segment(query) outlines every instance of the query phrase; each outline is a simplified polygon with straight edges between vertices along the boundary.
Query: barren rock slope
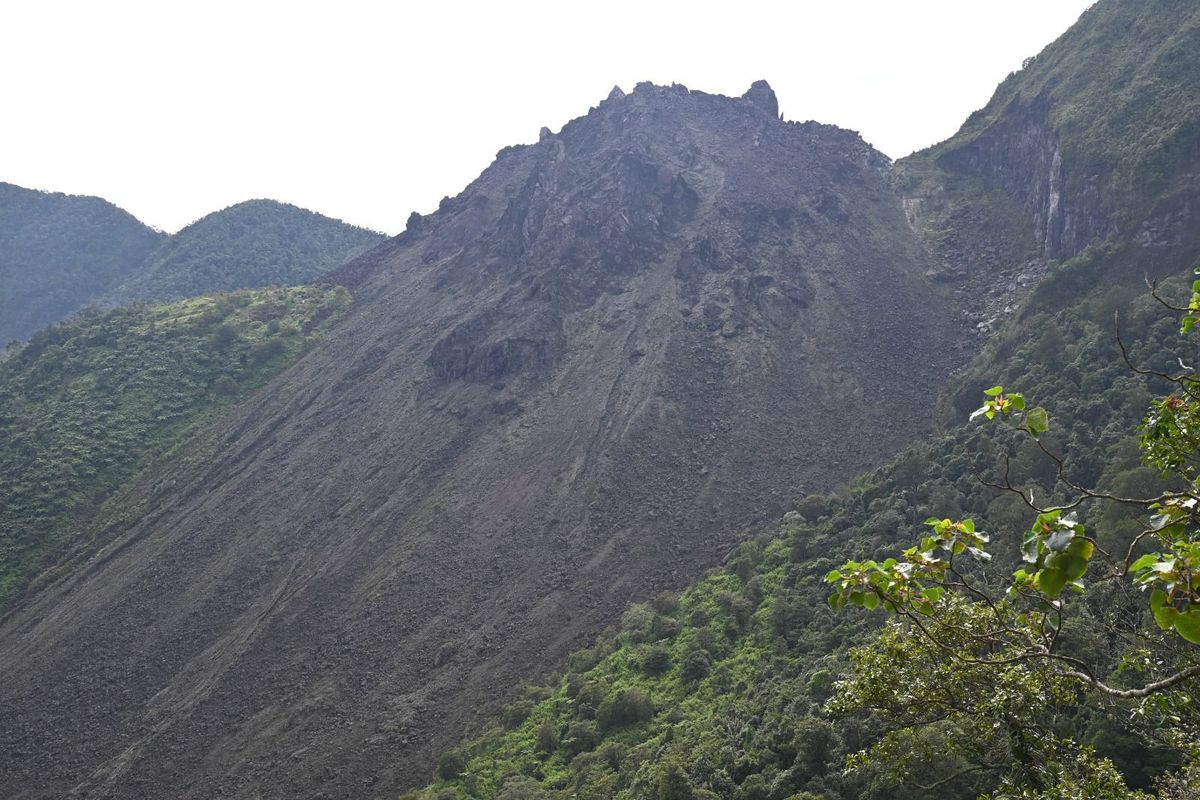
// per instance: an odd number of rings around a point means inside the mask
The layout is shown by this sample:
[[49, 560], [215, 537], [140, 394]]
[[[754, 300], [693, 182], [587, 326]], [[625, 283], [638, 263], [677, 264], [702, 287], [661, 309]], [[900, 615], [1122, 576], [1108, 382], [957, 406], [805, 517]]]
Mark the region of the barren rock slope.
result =
[[616, 92], [591, 113], [531, 146], [508, 149], [463, 193], [333, 277], [351, 289], [356, 305], [320, 345], [147, 481], [145, 513], [82, 573], [41, 593], [0, 623], [0, 793], [4, 797], [374, 797], [423, 782], [440, 748], [620, 612], [627, 602], [682, 583], [722, 557], [739, 534], [774, 518], [802, 493], [831, 486], [884, 459], [924, 429], [935, 391], [961, 359], [957, 315], [926, 279], [927, 259], [888, 183], [886, 160], [852, 133], [824, 125], [781, 123], [770, 88], [761, 83], [740, 100], [642, 84], [628, 97]]

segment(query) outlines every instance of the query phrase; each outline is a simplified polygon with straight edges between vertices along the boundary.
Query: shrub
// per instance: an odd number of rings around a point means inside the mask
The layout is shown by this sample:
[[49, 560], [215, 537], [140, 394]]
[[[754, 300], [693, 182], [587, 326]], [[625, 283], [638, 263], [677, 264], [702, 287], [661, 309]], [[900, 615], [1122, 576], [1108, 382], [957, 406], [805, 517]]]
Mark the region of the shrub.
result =
[[597, 711], [597, 721], [603, 731], [652, 719], [654, 715], [653, 705], [649, 697], [638, 688], [620, 689], [601, 704]]
[[675, 762], [667, 762], [660, 767], [655, 778], [655, 797], [659, 800], [693, 800], [694, 792], [691, 782], [681, 766]]
[[769, 794], [767, 785], [762, 775], [757, 773], [748, 776], [738, 788], [734, 795], [735, 800], [768, 800]]
[[608, 693], [608, 685], [602, 682], [593, 681], [585, 684], [576, 694], [576, 713], [580, 716], [587, 719], [595, 718], [598, 709], [604, 701]]
[[707, 676], [711, 668], [711, 659], [706, 650], [693, 650], [686, 655], [681, 665], [680, 676], [685, 682], [691, 683], [701, 680]]
[[665, 673], [671, 667], [671, 656], [670, 652], [667, 648], [660, 646], [655, 646], [650, 649], [643, 658], [642, 663], [642, 669], [649, 675], [656, 676]]
[[219, 350], [223, 351], [227, 349], [240, 338], [237, 330], [232, 324], [224, 323], [216, 327], [212, 336], [212, 340], [215, 347]]
[[545, 721], [538, 728], [535, 735], [536, 745], [536, 751], [540, 753], [552, 753], [558, 749], [559, 743], [559, 737], [557, 727], [552, 721]]
[[575, 721], [568, 726], [565, 737], [561, 741], [562, 747], [570, 754], [575, 755], [592, 750], [599, 744], [601, 738], [599, 730], [595, 722], [587, 721]]
[[627, 746], [619, 742], [610, 742], [603, 745], [597, 752], [598, 754], [612, 770], [618, 770], [622, 765], [626, 757], [628, 750]]
[[652, 607], [658, 612], [665, 615], [673, 614], [679, 608], [679, 596], [672, 592], [667, 591], [659, 594], [651, 603]]
[[503, 727], [507, 730], [511, 730], [520, 726], [529, 716], [532, 712], [534, 705], [532, 701], [528, 700], [518, 700], [506, 706], [503, 710], [501, 715]]
[[495, 796], [495, 800], [540, 800], [546, 796], [546, 792], [538, 781], [530, 777], [521, 775], [508, 778]]
[[582, 649], [571, 654], [568, 658], [568, 664], [570, 669], [576, 672], [587, 672], [598, 664], [603, 657], [603, 654], [598, 647], [589, 649], [588, 648]]
[[263, 364], [278, 356], [282, 355], [286, 352], [286, 348], [283, 342], [277, 338], [272, 338], [257, 342], [252, 346], [250, 354], [251, 361], [256, 364]]
[[657, 640], [672, 638], [678, 634], [680, 626], [677, 620], [673, 618], [659, 615], [656, 615], [652, 625], [652, 630], [653, 638]]
[[443, 780], [451, 780], [457, 777], [465, 770], [467, 761], [462, 752], [457, 750], [450, 750], [442, 755], [438, 762], [436, 770], [437, 777]]
[[621, 623], [622, 630], [627, 633], [631, 641], [638, 642], [647, 641], [650, 637], [655, 615], [648, 605], [642, 604], [635, 604], [627, 609], [622, 616]]

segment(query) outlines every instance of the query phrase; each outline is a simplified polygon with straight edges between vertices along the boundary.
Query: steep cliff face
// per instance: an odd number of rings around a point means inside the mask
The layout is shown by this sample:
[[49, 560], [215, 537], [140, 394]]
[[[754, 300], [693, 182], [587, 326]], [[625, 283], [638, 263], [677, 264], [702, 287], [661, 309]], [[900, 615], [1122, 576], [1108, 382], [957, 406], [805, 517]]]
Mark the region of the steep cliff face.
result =
[[758, 84], [740, 100], [645, 84], [627, 96], [617, 91], [590, 113], [528, 147], [509, 148], [464, 192], [331, 278], [351, 288], [355, 304], [334, 330], [303, 359], [145, 482], [142, 505], [86, 570], [50, 588], [0, 623], [0, 794], [15, 796], [159, 797], [376, 795], [424, 781], [435, 754], [522, 684], [613, 619], [629, 600], [680, 584], [721, 559], [740, 532], [775, 517], [806, 491], [826, 488], [887, 457], [925, 429], [930, 395], [965, 357], [963, 331], [889, 182], [888, 162], [852, 133], [824, 125], [781, 123], [770, 87]]
[[[1023, 212], [1015, 216], [1003, 204], [988, 216], [1008, 219], [1006, 239], [1036, 243], [1036, 257], [1061, 261], [1079, 254], [1090, 244], [1110, 238], [1153, 244], [1159, 231], [1182, 229], [1177, 223], [1197, 203], [1196, 176], [1200, 166], [1200, 93], [1195, 78], [1200, 72], [1200, 7], [1185, 0], [1113, 1], [1092, 5], [1072, 28], [1001, 84], [986, 107], [973, 114], [953, 138], [898, 163], [899, 191], [934, 208], [984, 202], [989, 191], [997, 190]], [[931, 231], [946, 221], [945, 215], [935, 215]]]
[[1045, 258], [1060, 259], [1077, 254], [1090, 242], [1103, 238], [1115, 230], [1115, 223], [1102, 202], [1099, 180], [1069, 181], [1064, 172], [1063, 144], [1051, 121], [1051, 101], [1039, 95], [1026, 104], [1021, 98], [1014, 98], [995, 122], [976, 137], [958, 147], [949, 147], [937, 157], [937, 164], [949, 172], [980, 176], [999, 185], [1025, 209], [1034, 238]]

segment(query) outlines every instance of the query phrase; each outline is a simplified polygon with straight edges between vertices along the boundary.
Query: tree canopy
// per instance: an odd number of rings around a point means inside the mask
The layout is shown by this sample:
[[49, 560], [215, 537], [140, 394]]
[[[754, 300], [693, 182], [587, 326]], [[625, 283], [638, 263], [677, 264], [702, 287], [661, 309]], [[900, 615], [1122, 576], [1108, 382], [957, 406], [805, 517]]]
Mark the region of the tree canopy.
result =
[[[1177, 769], [1159, 777], [1158, 797], [1182, 797], [1178, 790], [1200, 779], [1200, 708], [1200, 443], [1200, 373], [1180, 359], [1176, 372], [1147, 368], [1134, 363], [1118, 337], [1127, 368], [1171, 389], [1152, 402], [1137, 432], [1142, 464], [1156, 473], [1160, 488], [1148, 495], [1130, 495], [1089, 487], [1069, 476], [1064, 459], [1043, 440], [1051, 425], [1049, 412], [1001, 386], [990, 387], [972, 418], [1012, 426], [1051, 466], [1055, 482], [1067, 492], [1053, 499], [1040, 497], [1038, 488], [1011, 481], [1008, 455], [997, 479], [979, 478], [984, 485], [1020, 499], [1033, 520], [1018, 543], [1020, 566], [1007, 577], [992, 562], [991, 539], [969, 518], [930, 517], [925, 537], [893, 558], [847, 562], [827, 574], [831, 606], [886, 610], [895, 616], [876, 639], [852, 651], [853, 675], [841, 683], [828, 708], [836, 713], [875, 712], [894, 726], [879, 741], [853, 758], [851, 763], [885, 765], [895, 781], [913, 781], [932, 772], [943, 782], [976, 772], [993, 776], [992, 797], [1148, 797], [1128, 788], [1113, 763], [1073, 736], [1063, 721], [1083, 707], [1129, 716], [1147, 738], [1173, 754]], [[1143, 525], [1119, 539], [1099, 536], [1083, 525], [1078, 510], [1088, 505], [1131, 507], [1143, 516]], [[1165, 305], [1184, 314], [1179, 332], [1192, 336], [1200, 314], [1200, 280], [1196, 280], [1187, 306]]]

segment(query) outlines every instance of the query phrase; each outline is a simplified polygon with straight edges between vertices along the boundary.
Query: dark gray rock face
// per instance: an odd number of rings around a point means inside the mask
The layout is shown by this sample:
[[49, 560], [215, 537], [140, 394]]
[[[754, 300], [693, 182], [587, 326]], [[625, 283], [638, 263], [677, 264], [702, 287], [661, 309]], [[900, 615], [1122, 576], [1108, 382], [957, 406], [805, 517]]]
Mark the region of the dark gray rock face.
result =
[[1078, 254], [1090, 243], [1103, 238], [1115, 230], [1115, 224], [1104, 208], [1097, 181], [1073, 181], [1064, 171], [1062, 144], [1049, 121], [1050, 103], [1036, 98], [1031, 104], [1012, 103], [999, 120], [976, 138], [960, 148], [950, 149], [939, 158], [939, 163], [949, 171], [985, 176], [999, 185], [1024, 206], [1032, 224], [1033, 233], [1045, 258], [1062, 259]]
[[754, 82], [742, 97], [761, 108], [774, 119], [780, 115], [777, 98], [773, 90], [765, 80], [759, 80]]

